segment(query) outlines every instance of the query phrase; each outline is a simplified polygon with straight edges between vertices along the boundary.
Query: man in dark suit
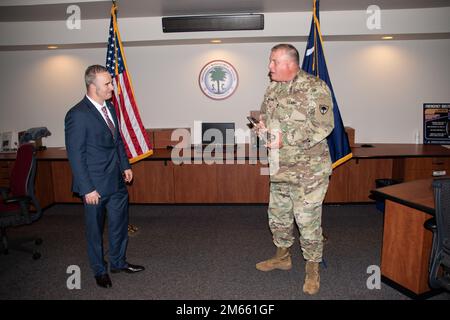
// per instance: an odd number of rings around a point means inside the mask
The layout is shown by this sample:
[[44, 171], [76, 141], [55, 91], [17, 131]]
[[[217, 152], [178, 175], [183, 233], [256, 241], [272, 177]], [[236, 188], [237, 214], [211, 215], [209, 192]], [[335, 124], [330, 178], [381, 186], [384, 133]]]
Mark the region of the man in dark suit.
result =
[[73, 175], [72, 191], [81, 195], [84, 203], [86, 232], [90, 264], [95, 276], [96, 281], [99, 286], [107, 288], [112, 286], [104, 259], [102, 238], [105, 214], [105, 208], [108, 215], [109, 261], [111, 273], [125, 272], [132, 273], [143, 271], [144, 267], [130, 264], [126, 260], [126, 252], [128, 240], [128, 194], [125, 182], [131, 182], [133, 175], [119, 130], [117, 118], [114, 108], [108, 100], [112, 97], [113, 91], [112, 78], [105, 67], [98, 65], [94, 65], [87, 68], [85, 78], [87, 93], [83, 100], [69, 110], [65, 118], [65, 134], [66, 148]]

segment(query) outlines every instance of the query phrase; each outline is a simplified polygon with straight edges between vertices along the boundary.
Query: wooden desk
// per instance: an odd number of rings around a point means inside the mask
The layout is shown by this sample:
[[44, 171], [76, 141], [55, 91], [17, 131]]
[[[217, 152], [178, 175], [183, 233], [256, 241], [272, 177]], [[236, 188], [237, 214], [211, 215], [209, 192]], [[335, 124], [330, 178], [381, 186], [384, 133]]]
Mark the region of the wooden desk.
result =
[[428, 285], [428, 268], [430, 253], [432, 245], [432, 232], [424, 227], [424, 222], [434, 215], [434, 197], [432, 187], [432, 179], [421, 179], [377, 189], [372, 191], [374, 195], [386, 199], [381, 264], [381, 272], [384, 279], [389, 284], [389, 280], [408, 290], [402, 291], [412, 297], [426, 296], [432, 290]]
[[[202, 148], [185, 150], [184, 154], [174, 150], [181, 163], [177, 163], [172, 156], [172, 150], [165, 149], [154, 149], [153, 155], [132, 165], [134, 176], [132, 184], [128, 186], [130, 203], [160, 203], [164, 204], [185, 203], [268, 203], [269, 195], [269, 180], [267, 175], [260, 175], [261, 169], [267, 167], [263, 154], [259, 158], [257, 150], [250, 150], [247, 144], [238, 147], [221, 150], [217, 149], [217, 153], [203, 152]], [[50, 148], [38, 152], [37, 157], [36, 195], [42, 207], [47, 207], [54, 203], [81, 203], [80, 199], [71, 193], [72, 175], [65, 148]], [[4, 172], [0, 177], [4, 177], [0, 182], [6, 187], [9, 183], [9, 171], [15, 159], [15, 154], [6, 154], [0, 154], [0, 167]]]
[[[223, 163], [208, 164], [208, 160], [217, 155], [202, 154], [202, 150], [189, 149], [191, 154], [182, 154], [181, 157], [191, 163], [176, 164], [172, 157], [172, 150], [164, 149], [154, 149], [153, 155], [132, 165], [135, 178], [129, 189], [131, 203], [269, 203], [269, 176], [260, 174], [261, 169], [267, 168], [266, 160], [263, 155], [245, 145], [243, 149], [225, 151]], [[369, 197], [371, 190], [375, 189], [375, 179], [393, 179], [407, 181], [432, 177], [433, 171], [444, 170], [450, 173], [450, 150], [438, 145], [392, 144], [372, 144], [372, 147], [363, 147], [358, 143], [352, 148], [353, 158], [334, 170], [324, 203], [340, 203], [373, 202]], [[65, 149], [56, 147], [50, 147], [46, 150], [38, 152], [38, 159], [36, 183], [36, 194], [43, 208], [55, 203], [79, 202], [78, 198], [73, 196], [71, 190], [71, 172]], [[0, 154], [0, 186], [7, 186], [9, 182], [9, 173], [15, 158], [15, 153]], [[232, 165], [226, 162], [231, 159]]]
[[371, 202], [370, 195], [370, 191], [376, 188], [375, 183], [375, 179], [393, 179], [403, 181], [410, 181], [432, 177], [433, 171], [441, 171], [446, 170], [450, 174], [450, 150], [439, 145], [405, 144], [375, 144], [370, 144], [371, 147], [363, 147], [363, 144], [357, 144], [352, 148], [353, 158], [342, 165], [333, 170], [333, 174], [330, 181], [330, 185], [325, 200], [328, 203], [340, 203]]

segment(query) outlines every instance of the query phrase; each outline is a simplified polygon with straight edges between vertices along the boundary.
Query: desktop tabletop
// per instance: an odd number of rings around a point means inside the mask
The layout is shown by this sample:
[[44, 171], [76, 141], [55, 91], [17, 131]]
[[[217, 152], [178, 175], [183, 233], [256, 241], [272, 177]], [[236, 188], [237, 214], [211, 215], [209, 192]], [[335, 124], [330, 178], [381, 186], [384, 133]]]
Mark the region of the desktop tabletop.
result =
[[434, 199], [434, 195], [432, 187], [433, 178], [426, 178], [428, 179], [423, 179], [411, 181], [371, 190], [371, 193], [376, 196], [396, 202], [434, 215], [435, 208]]

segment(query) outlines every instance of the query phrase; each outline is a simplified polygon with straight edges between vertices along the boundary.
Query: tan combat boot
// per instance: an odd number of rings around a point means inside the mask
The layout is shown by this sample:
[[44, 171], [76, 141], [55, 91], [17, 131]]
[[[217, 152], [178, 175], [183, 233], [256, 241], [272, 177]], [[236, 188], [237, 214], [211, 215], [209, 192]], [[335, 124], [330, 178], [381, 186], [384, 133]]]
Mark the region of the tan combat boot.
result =
[[256, 264], [256, 269], [260, 270], [261, 271], [271, 271], [275, 269], [286, 270], [290, 270], [292, 266], [291, 257], [289, 248], [277, 248], [277, 250], [275, 256], [267, 260], [260, 262]]
[[303, 288], [303, 292], [312, 295], [316, 294], [319, 290], [320, 286], [319, 263], [315, 262], [307, 261], [306, 266], [306, 273], [305, 282]]

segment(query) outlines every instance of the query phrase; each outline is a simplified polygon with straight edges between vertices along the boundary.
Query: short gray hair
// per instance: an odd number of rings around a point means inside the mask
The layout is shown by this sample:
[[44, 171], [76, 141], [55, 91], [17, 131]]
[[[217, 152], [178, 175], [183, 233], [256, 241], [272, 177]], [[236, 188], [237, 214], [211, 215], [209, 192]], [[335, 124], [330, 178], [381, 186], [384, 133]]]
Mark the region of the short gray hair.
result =
[[290, 44], [286, 44], [282, 43], [275, 46], [271, 49], [271, 51], [284, 50], [289, 57], [298, 65], [299, 65], [299, 55], [298, 51], [295, 47]]
[[101, 73], [108, 72], [107, 68], [103, 67], [105, 66], [97, 65], [92, 65], [88, 67], [85, 72], [85, 80], [86, 88], [88, 88], [90, 84], [92, 84], [94, 81], [96, 77], [96, 74]]

